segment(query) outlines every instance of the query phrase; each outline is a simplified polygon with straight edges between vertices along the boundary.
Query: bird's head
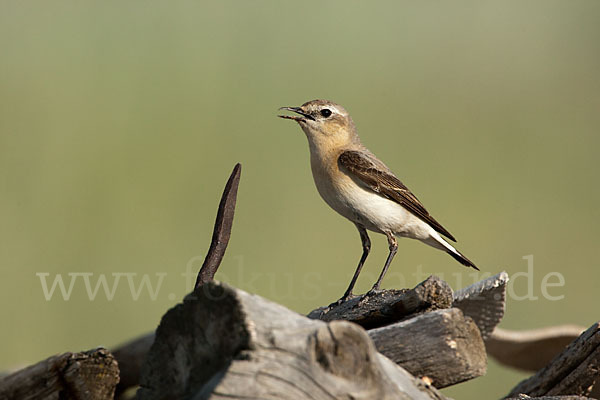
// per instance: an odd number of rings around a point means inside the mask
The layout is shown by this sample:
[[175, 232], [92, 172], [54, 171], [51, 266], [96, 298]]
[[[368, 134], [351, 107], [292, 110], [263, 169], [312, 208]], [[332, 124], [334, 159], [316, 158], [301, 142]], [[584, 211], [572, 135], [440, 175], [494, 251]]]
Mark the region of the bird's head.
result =
[[341, 106], [330, 101], [326, 100], [312, 100], [299, 107], [281, 107], [280, 110], [291, 111], [299, 115], [279, 115], [279, 117], [296, 121], [301, 127], [305, 133], [311, 145], [322, 146], [338, 146], [353, 142], [358, 140], [354, 123], [347, 111]]

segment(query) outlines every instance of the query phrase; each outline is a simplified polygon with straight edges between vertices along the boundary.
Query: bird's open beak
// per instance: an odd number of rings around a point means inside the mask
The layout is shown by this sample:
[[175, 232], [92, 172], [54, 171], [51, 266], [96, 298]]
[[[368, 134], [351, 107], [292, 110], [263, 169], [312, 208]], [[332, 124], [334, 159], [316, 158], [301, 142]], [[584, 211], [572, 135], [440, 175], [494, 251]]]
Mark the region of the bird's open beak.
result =
[[294, 112], [301, 115], [302, 117], [295, 116], [281, 115], [277, 115], [281, 118], [294, 120], [298, 122], [306, 122], [307, 119], [310, 120], [314, 121], [315, 120], [311, 115], [306, 113], [299, 107], [282, 107], [278, 110], [285, 110]]

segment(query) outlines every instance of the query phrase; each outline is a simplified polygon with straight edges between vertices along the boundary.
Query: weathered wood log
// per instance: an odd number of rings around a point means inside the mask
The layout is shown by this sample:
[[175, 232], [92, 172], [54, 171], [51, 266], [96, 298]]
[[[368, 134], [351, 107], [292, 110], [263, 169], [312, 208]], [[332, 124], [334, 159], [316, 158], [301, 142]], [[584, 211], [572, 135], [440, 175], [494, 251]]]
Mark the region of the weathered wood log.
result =
[[[361, 302], [358, 296], [336, 307], [322, 307], [309, 313], [309, 318], [327, 321], [338, 319], [347, 320], [358, 323], [367, 328], [381, 326], [411, 317], [424, 312], [447, 308], [458, 299], [461, 306], [467, 305], [473, 312], [476, 308], [467, 304], [472, 301], [490, 309], [488, 302], [481, 302], [482, 295], [494, 304], [491, 308], [497, 308], [497, 301], [503, 301], [504, 297], [499, 295], [496, 291], [499, 273], [496, 277], [489, 278], [478, 285], [471, 285], [476, 288], [477, 297], [473, 296], [466, 292], [460, 296], [453, 296], [452, 290], [447, 283], [434, 276], [430, 277], [412, 289], [394, 290], [385, 290], [367, 298]], [[140, 382], [133, 378], [139, 376], [139, 367], [153, 340], [153, 332], [112, 351], [123, 372], [122, 383], [117, 388], [118, 393], [130, 386]], [[482, 372], [480, 365], [467, 375], [479, 376]], [[483, 329], [488, 329], [496, 325], [486, 322]], [[479, 321], [490, 321], [483, 318], [478, 318]], [[488, 288], [481, 292], [481, 287]], [[487, 290], [493, 291], [491, 295]]]
[[140, 380], [140, 373], [143, 362], [154, 340], [155, 336], [154, 332], [151, 332], [128, 342], [111, 351], [118, 364], [120, 372], [120, 379], [115, 392], [116, 397], [129, 388], [138, 385]]
[[596, 323], [583, 333], [548, 364], [534, 375], [518, 384], [511, 392], [508, 397], [524, 394], [531, 396], [579, 395], [584, 396], [589, 394], [599, 376], [600, 366], [600, 323]]
[[442, 395], [423, 381], [415, 378], [377, 352], [372, 342], [362, 328], [344, 321], [328, 323], [307, 318], [262, 298], [222, 284], [211, 282], [202, 286], [165, 314], [156, 332], [156, 337], [142, 370], [141, 386], [137, 393], [139, 400], [178, 399], [233, 399], [237, 398], [286, 399], [444, 399]]
[[484, 340], [487, 340], [504, 315], [505, 311], [506, 297], [506, 286], [509, 279], [507, 273], [503, 271], [491, 277], [475, 283], [454, 293], [454, 299], [453, 306], [462, 310], [464, 315], [472, 318], [478, 327]]
[[116, 362], [110, 353], [105, 349], [101, 348], [79, 353], [69, 353], [53, 356], [45, 360], [4, 377], [0, 379], [0, 399], [7, 400], [59, 400], [113, 399], [116, 385], [119, 379], [119, 370]]
[[454, 300], [452, 289], [447, 283], [436, 276], [431, 276], [412, 289], [392, 290], [382, 290], [371, 296], [364, 298], [357, 296], [337, 305], [322, 307], [312, 311], [308, 314], [309, 318], [325, 321], [344, 320], [356, 323], [367, 329], [371, 329], [387, 325], [415, 315], [416, 314], [441, 309], [450, 308]]
[[[456, 297], [447, 283], [434, 276], [429, 278], [410, 290], [386, 290], [364, 299], [356, 297], [339, 305], [320, 308], [311, 312], [308, 317], [327, 321], [342, 319], [357, 323], [366, 328], [380, 352], [416, 376], [429, 378], [435, 387], [441, 388], [483, 375], [486, 371], [487, 359], [483, 342], [478, 328], [472, 319], [464, 317], [459, 309], [447, 310], [455, 302], [477, 316], [484, 329], [492, 329], [499, 322], [504, 310], [504, 295], [500, 299], [498, 291], [503, 293], [507, 279], [505, 273], [488, 279], [479, 284], [473, 285]], [[496, 309], [500, 303], [502, 313], [489, 313], [490, 309]], [[477, 315], [477, 307], [485, 309]], [[372, 328], [386, 326], [387, 328], [374, 329]], [[443, 311], [431, 311], [447, 309]]]
[[[486, 310], [502, 308], [504, 299], [503, 292], [497, 293], [500, 286], [504, 291], [506, 280], [501, 273], [476, 285], [472, 285], [470, 291], [463, 290], [459, 296], [454, 295], [447, 283], [434, 276], [430, 277], [412, 289], [382, 291], [361, 301], [358, 296], [336, 307], [322, 307], [309, 313], [309, 318], [327, 320], [343, 319], [358, 323], [367, 328], [377, 327], [408, 318], [424, 312], [451, 307], [452, 301], [474, 313], [479, 305]], [[153, 340], [153, 333], [131, 342], [113, 351], [123, 373], [122, 382], [117, 389], [117, 393], [138, 382], [134, 377], [139, 377], [139, 367]], [[421, 375], [432, 374], [439, 387], [457, 383], [468, 376], [475, 377], [485, 372], [485, 367], [481, 367], [481, 360], [485, 360], [485, 355], [474, 358], [463, 354], [463, 360], [476, 359], [480, 361], [474, 364], [474, 370], [468, 371], [470, 364], [459, 364], [455, 372], [460, 371], [460, 365], [465, 369], [455, 375], [457, 380], [440, 379], [429, 370]], [[493, 328], [499, 319], [497, 313], [491, 318], [478, 317], [484, 330]], [[481, 347], [475, 346], [472, 351], [479, 351]], [[481, 313], [481, 315], [489, 314], [488, 310]], [[439, 363], [438, 367], [443, 370], [443, 364]], [[402, 345], [396, 340], [397, 346]], [[418, 369], [414, 370], [419, 376]]]
[[474, 378], [485, 374], [487, 365], [485, 347], [478, 328], [472, 319], [463, 315], [462, 311], [455, 308], [426, 313], [413, 318], [384, 327], [367, 331], [378, 351], [417, 377], [425, 379], [437, 388], [442, 388]]
[[[584, 327], [576, 325], [560, 325], [531, 330], [515, 331], [497, 328], [492, 333], [485, 342], [487, 353], [503, 365], [526, 371], [537, 371], [550, 363], [552, 359], [562, 352], [565, 348], [585, 331]], [[589, 394], [590, 398], [600, 398], [600, 384], [596, 383]]]
[[585, 331], [584, 327], [573, 325], [562, 325], [531, 330], [515, 331], [496, 328], [486, 342], [487, 352], [501, 364], [524, 371], [537, 371], [547, 365], [572, 342], [576, 339]]
[[[355, 298], [335, 308], [328, 307], [313, 311], [309, 316], [313, 318], [328, 321], [338, 319], [346, 319], [357, 323], [367, 328], [371, 328], [383, 326], [416, 314], [439, 309], [449, 308], [455, 299], [451, 289], [445, 282], [436, 277], [430, 277], [412, 290], [390, 291], [385, 291], [364, 299]], [[220, 202], [218, 214], [213, 233], [211, 248], [198, 276], [196, 287], [212, 280], [225, 251], [229, 237], [232, 223], [241, 166], [237, 164], [229, 179]], [[119, 349], [117, 354], [123, 368], [127, 370], [125, 376], [127, 384], [133, 383], [139, 375], [139, 364], [135, 360], [135, 354], [138, 354], [137, 361], [141, 360], [150, 342], [154, 337], [150, 334]], [[438, 380], [436, 375], [437, 384], [449, 382], [442, 380]], [[193, 296], [188, 296], [188, 302], [193, 300]], [[123, 384], [119, 389], [124, 389], [128, 386]], [[213, 251], [217, 246], [219, 251]]]
[[552, 396], [532, 397], [522, 394], [516, 397], [512, 397], [509, 399], [504, 399], [507, 400], [595, 400], [592, 398], [587, 397], [572, 395], [574, 396]]

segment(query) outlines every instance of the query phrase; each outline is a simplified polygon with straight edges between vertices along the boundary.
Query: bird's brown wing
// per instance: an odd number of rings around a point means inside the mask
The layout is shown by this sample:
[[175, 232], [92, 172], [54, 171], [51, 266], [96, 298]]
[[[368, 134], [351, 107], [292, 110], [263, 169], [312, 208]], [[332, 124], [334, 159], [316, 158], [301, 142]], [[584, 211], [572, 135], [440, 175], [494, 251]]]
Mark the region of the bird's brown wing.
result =
[[344, 151], [338, 158], [338, 163], [353, 176], [357, 178], [369, 187], [373, 191], [391, 200], [396, 202], [427, 223], [438, 232], [452, 240], [456, 241], [454, 237], [439, 223], [433, 218], [413, 193], [395, 176], [390, 172], [380, 167], [374, 162], [370, 158], [367, 154], [359, 151]]

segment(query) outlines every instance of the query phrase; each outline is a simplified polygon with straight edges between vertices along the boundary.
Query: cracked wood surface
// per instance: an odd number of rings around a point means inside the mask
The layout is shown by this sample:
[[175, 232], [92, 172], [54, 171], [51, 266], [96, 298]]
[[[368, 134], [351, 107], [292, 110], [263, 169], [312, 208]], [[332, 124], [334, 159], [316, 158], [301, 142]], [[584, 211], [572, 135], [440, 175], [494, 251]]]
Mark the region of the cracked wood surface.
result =
[[507, 397], [514, 397], [520, 394], [525, 394], [531, 396], [588, 395], [591, 391], [599, 375], [600, 369], [600, 323], [595, 323], [570, 344], [547, 365], [531, 377], [518, 384]]
[[390, 290], [382, 290], [364, 299], [360, 296], [356, 296], [338, 305], [322, 307], [309, 312], [308, 317], [325, 321], [344, 320], [356, 323], [367, 329], [371, 329], [387, 325], [413, 316], [418, 313], [422, 313], [439, 309], [451, 308], [454, 299], [452, 290], [447, 283], [436, 276], [431, 276], [412, 289]]
[[[456, 299], [447, 283], [432, 275], [413, 289], [393, 290], [384, 290], [362, 301], [357, 297], [337, 307], [322, 307], [308, 314], [310, 318], [328, 321], [337, 319], [348, 320], [370, 327], [385, 326], [434, 310], [449, 308]], [[141, 361], [149, 349], [154, 339], [155, 334], [151, 333], [115, 349], [114, 353], [123, 371], [122, 383], [117, 387], [118, 393], [139, 382]], [[485, 305], [487, 301], [481, 302], [482, 296], [490, 301], [495, 302], [492, 309], [503, 308], [496, 303], [504, 300], [504, 296], [499, 297], [497, 293], [498, 287], [497, 283], [499, 274], [484, 281], [477, 285], [473, 285], [459, 297], [462, 301], [460, 305], [469, 307], [472, 313], [476, 308], [468, 304], [471, 303]], [[432, 366], [424, 367], [421, 374], [413, 362], [410, 369], [420, 376], [430, 375], [435, 379], [434, 384], [440, 387], [450, 385], [452, 380], [442, 376], [445, 372], [432, 373]], [[467, 375], [478, 376], [485, 370], [479, 362], [474, 364], [462, 363], [463, 368], [468, 368], [470, 364], [476, 368], [472, 371], [458, 368], [455, 382], [461, 381]], [[401, 342], [390, 335], [388, 344], [383, 347], [380, 336], [380, 345], [384, 355], [392, 357], [392, 349], [403, 346]], [[442, 330], [420, 331], [419, 338], [425, 335], [431, 335], [430, 343], [441, 339], [445, 334]], [[476, 359], [480, 360], [485, 359], [485, 353], [477, 358], [471, 355], [463, 354], [461, 359], [465, 360]], [[474, 338], [474, 350], [480, 351], [480, 339]], [[493, 325], [486, 322], [484, 329], [493, 329]], [[403, 326], [399, 326], [397, 334], [402, 337]], [[410, 336], [410, 343], [418, 343], [420, 339], [416, 340]], [[422, 347], [415, 351], [428, 353]], [[475, 290], [477, 296], [473, 296], [471, 292], [474, 286]], [[446, 348], [437, 346], [440, 350], [451, 351]], [[442, 371], [444, 366], [440, 363], [437, 367]], [[458, 351], [469, 351], [461, 346]], [[478, 318], [479, 321], [490, 321], [485, 318]], [[487, 290], [495, 290], [492, 296]], [[460, 367], [461, 363], [453, 365]], [[499, 318], [495, 317], [496, 324]], [[505, 289], [504, 281], [502, 289]]]
[[378, 351], [417, 377], [429, 379], [436, 388], [442, 388], [468, 380], [485, 374], [487, 366], [485, 347], [478, 328], [472, 319], [464, 316], [461, 310], [456, 308], [438, 310], [419, 315], [413, 318], [384, 327], [367, 331]]
[[105, 349], [101, 348], [79, 353], [66, 353], [54, 356], [4, 377], [0, 379], [0, 399], [7, 400], [85, 400], [92, 399], [96, 400], [113, 399], [116, 385], [119, 379], [119, 370], [113, 356]]
[[488, 353], [501, 364], [524, 371], [534, 372], [546, 366], [572, 342], [580, 336], [587, 328], [575, 325], [561, 325], [529, 330], [522, 330], [516, 331], [496, 328], [485, 342]]
[[137, 395], [140, 400], [176, 399], [224, 399], [239, 398], [280, 399], [427, 399], [445, 399], [436, 389], [417, 379], [378, 353], [365, 331], [356, 325], [343, 321], [325, 322], [312, 320], [262, 298], [222, 284], [211, 282], [202, 286], [165, 314], [157, 330], [156, 337], [142, 370], [141, 385]]
[[532, 397], [521, 394], [516, 397], [512, 397], [509, 399], [505, 399], [508, 400], [595, 400], [592, 398], [581, 396], [574, 395], [560, 396], [552, 396]]
[[491, 277], [475, 283], [456, 292], [454, 296], [453, 306], [462, 310], [464, 315], [472, 318], [480, 330], [482, 338], [487, 341], [496, 327], [504, 316], [506, 303], [506, 286], [509, 280], [508, 274], [503, 271]]

